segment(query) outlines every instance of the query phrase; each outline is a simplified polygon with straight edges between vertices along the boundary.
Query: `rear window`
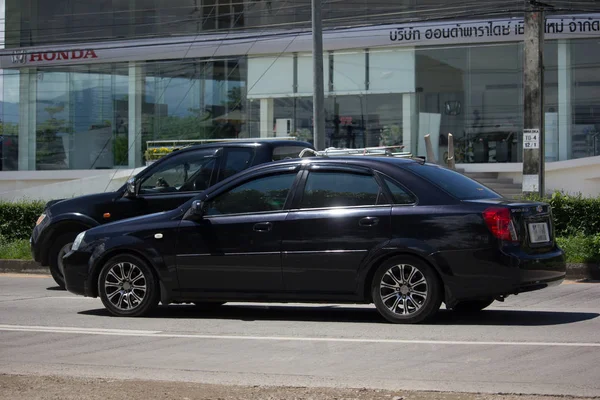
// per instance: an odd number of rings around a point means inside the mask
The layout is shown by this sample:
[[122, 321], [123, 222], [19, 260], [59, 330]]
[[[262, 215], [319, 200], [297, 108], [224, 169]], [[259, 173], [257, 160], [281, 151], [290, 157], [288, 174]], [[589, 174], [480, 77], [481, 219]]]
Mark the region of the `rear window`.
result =
[[273, 161], [277, 161], [287, 159], [292, 159], [299, 158], [299, 153], [307, 147], [301, 146], [277, 146], [273, 151]]
[[458, 199], [463, 200], [472, 200], [494, 198], [502, 197], [495, 192], [472, 179], [455, 171], [437, 166], [433, 165], [415, 163], [406, 166], [406, 169], [436, 185]]

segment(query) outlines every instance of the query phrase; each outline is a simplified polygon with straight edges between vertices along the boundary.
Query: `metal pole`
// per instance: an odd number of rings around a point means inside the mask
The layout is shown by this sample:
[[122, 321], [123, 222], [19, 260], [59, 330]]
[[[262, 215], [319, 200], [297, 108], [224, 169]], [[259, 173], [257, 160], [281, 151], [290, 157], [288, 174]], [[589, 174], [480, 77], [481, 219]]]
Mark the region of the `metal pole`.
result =
[[523, 193], [535, 193], [541, 196], [545, 195], [544, 180], [544, 169], [545, 165], [544, 148], [544, 123], [543, 100], [543, 52], [545, 21], [544, 11], [538, 6], [542, 4], [530, 0], [526, 0], [526, 9], [524, 21], [524, 120], [523, 143], [523, 182], [522, 189]]
[[313, 108], [314, 142], [314, 147], [318, 150], [324, 150], [325, 146], [325, 118], [323, 64], [322, 22], [321, 13], [321, 0], [312, 0], [312, 28], [313, 50]]

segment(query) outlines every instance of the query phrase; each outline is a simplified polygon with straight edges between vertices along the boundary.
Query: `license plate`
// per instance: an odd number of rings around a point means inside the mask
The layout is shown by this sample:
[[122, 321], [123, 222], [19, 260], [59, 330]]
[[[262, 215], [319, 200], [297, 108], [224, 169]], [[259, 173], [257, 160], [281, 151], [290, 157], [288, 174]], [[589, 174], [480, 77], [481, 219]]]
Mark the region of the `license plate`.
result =
[[549, 242], [550, 240], [548, 225], [547, 223], [529, 223], [529, 230], [530, 242], [534, 244], [541, 243]]

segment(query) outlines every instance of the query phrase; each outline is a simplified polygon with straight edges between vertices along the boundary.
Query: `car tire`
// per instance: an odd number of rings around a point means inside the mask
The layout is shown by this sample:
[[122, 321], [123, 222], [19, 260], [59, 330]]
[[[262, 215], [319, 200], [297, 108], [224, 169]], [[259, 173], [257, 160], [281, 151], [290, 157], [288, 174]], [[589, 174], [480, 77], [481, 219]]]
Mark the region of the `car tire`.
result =
[[442, 298], [442, 284], [433, 268], [419, 258], [408, 256], [398, 256], [386, 261], [377, 268], [372, 281], [371, 292], [373, 301], [380, 314], [388, 321], [393, 323], [410, 324], [422, 323], [432, 318], [441, 306]]
[[70, 232], [60, 235], [52, 244], [49, 254], [49, 267], [51, 275], [59, 287], [64, 290], [65, 288], [65, 283], [62, 257], [69, 252], [75, 239], [79, 232]]
[[495, 300], [492, 298], [486, 298], [488, 299], [467, 300], [458, 302], [457, 304], [452, 307], [452, 311], [463, 313], [470, 313], [477, 312], [481, 311], [492, 304]]
[[105, 263], [99, 275], [98, 284], [98, 292], [104, 306], [111, 314], [121, 317], [137, 317], [149, 315], [157, 307], [160, 296], [159, 283], [152, 270], [145, 261], [135, 255], [123, 254], [112, 258]]

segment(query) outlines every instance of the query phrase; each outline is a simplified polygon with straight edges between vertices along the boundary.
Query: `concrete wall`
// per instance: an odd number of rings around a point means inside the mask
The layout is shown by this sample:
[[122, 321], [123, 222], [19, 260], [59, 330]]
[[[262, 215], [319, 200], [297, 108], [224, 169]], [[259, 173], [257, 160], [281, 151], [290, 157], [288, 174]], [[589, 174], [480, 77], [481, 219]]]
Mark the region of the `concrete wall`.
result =
[[[596, 197], [600, 196], [600, 156], [571, 160], [546, 163], [546, 188], [548, 192], [561, 191], [571, 194], [581, 194], [585, 196]], [[462, 164], [458, 166], [468, 172], [498, 172], [500, 178], [511, 178], [515, 183], [522, 184], [522, 168], [521, 164]]]
[[138, 169], [90, 171], [53, 171], [53, 174], [47, 174], [51, 171], [30, 171], [10, 173], [0, 173], [0, 200], [11, 201], [16, 201], [21, 199], [40, 200], [46, 201], [56, 199], [61, 199], [108, 191], [114, 191], [124, 184], [129, 178], [140, 172], [143, 168]]

